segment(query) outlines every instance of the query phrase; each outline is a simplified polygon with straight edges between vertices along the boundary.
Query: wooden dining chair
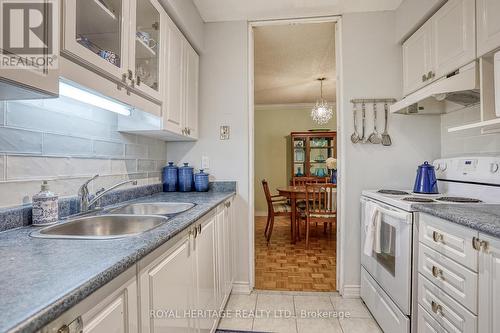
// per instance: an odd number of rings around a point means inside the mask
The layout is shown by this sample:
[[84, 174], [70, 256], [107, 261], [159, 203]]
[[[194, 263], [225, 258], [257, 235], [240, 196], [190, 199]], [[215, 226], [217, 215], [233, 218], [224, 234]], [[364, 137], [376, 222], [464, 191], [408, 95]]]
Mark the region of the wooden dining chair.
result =
[[283, 197], [279, 195], [271, 195], [268, 184], [268, 182], [264, 179], [262, 182], [263, 187], [266, 198], [268, 209], [268, 214], [266, 226], [265, 231], [265, 236], [267, 240], [267, 244], [269, 244], [271, 237], [273, 229], [274, 224], [274, 220], [276, 216], [286, 216], [291, 218], [291, 207], [288, 202], [287, 198]]
[[328, 181], [328, 177], [293, 177], [292, 180], [292, 185], [295, 186], [304, 186], [309, 183], [315, 183], [313, 184], [322, 183], [327, 183]]
[[333, 225], [336, 224], [337, 211], [336, 198], [336, 184], [326, 183], [328, 184], [306, 184], [306, 208], [304, 212], [304, 215], [306, 223], [306, 248], [309, 248], [309, 241], [310, 227], [311, 223], [324, 223], [325, 233], [328, 225], [333, 231]]

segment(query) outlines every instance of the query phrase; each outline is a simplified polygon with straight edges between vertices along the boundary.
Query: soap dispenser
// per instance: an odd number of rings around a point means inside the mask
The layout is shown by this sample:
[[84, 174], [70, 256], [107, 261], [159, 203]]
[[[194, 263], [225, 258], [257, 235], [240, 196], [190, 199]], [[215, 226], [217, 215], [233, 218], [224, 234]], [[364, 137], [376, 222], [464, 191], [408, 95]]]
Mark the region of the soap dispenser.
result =
[[49, 186], [47, 181], [43, 181], [41, 187], [41, 191], [33, 196], [32, 203], [32, 225], [46, 225], [56, 223], [58, 220], [58, 196], [49, 190]]

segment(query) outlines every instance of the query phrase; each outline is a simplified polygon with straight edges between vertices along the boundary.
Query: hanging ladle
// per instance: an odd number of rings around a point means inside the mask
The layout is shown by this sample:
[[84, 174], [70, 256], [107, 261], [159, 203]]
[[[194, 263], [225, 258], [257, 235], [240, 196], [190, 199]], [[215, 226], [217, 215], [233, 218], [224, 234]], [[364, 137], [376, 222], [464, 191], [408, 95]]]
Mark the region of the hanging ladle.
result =
[[379, 144], [382, 142], [382, 138], [380, 134], [377, 129], [377, 104], [375, 103], [373, 104], [374, 122], [374, 129], [372, 133], [367, 140], [373, 144]]

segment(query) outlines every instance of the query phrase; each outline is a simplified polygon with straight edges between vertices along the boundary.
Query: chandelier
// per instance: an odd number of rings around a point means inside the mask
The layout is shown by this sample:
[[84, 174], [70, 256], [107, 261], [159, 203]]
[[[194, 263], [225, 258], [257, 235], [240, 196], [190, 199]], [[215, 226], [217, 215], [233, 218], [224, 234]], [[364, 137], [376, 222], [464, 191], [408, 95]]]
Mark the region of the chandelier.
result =
[[323, 99], [323, 82], [327, 78], [319, 78], [318, 81], [320, 81], [320, 99], [316, 103], [311, 112], [311, 116], [314, 121], [318, 124], [322, 125], [328, 123], [330, 119], [331, 119], [333, 115], [333, 111], [331, 106], [329, 106], [327, 101]]

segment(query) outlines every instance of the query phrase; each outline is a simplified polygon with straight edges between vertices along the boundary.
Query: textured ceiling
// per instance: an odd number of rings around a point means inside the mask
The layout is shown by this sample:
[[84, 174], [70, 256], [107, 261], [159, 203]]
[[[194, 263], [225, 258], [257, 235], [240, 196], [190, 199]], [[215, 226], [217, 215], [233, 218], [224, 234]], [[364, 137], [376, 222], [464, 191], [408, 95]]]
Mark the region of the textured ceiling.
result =
[[335, 71], [335, 23], [312, 23], [308, 24], [294, 24], [257, 27], [254, 29], [255, 49], [255, 104], [281, 104], [314, 103], [320, 94], [320, 84], [316, 79], [320, 77], [326, 77], [323, 88], [324, 98], [330, 101], [334, 101], [336, 92]]
[[337, 15], [350, 12], [361, 12], [391, 10], [396, 9], [403, 0], [193, 0], [205, 22], [244, 20], [256, 20], [286, 18], [292, 18], [318, 16]]

